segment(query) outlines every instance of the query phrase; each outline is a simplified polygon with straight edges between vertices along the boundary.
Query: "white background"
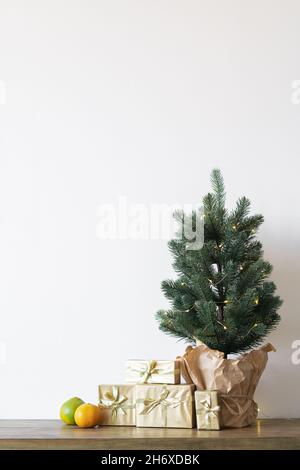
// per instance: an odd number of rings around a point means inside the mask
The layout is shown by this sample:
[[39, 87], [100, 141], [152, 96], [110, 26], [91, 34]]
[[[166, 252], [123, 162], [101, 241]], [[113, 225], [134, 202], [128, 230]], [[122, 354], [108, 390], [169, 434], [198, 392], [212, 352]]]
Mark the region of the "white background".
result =
[[300, 78], [299, 48], [300, 40], [300, 1], [287, 0], [218, 0], [132, 0], [32, 1], [0, 0], [0, 79], [6, 84], [6, 102], [0, 105], [0, 334], [2, 357], [0, 368], [0, 418], [56, 418], [61, 402], [75, 395], [96, 403], [98, 383], [122, 382], [125, 358], [172, 358], [184, 351], [185, 346], [159, 332], [154, 316], [156, 310], [168, 305], [160, 290], [160, 281], [174, 275], [165, 241], [102, 241], [96, 238], [97, 210], [102, 203], [116, 203], [122, 194], [132, 203], [196, 203], [209, 190], [209, 171], [216, 166], [222, 168], [227, 186], [229, 208], [243, 193], [251, 198], [254, 210], [265, 214], [265, 223], [259, 234], [265, 248], [265, 257], [274, 264], [273, 278], [285, 303], [281, 310], [282, 322], [269, 339], [279, 350], [272, 354], [255, 397], [265, 415], [273, 417], [300, 417], [300, 366], [291, 363], [292, 342], [300, 337], [299, 207], [300, 107], [291, 103], [291, 83]]

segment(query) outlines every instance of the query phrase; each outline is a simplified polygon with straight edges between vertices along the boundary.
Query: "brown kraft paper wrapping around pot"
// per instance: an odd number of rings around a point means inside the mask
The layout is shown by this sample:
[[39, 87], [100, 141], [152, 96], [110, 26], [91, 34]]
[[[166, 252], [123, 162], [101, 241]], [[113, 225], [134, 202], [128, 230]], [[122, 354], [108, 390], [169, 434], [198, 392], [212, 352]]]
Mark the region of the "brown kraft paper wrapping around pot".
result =
[[253, 396], [259, 380], [266, 365], [268, 358], [268, 352], [277, 350], [269, 343], [258, 349], [242, 355], [236, 359], [224, 359], [224, 353], [219, 351], [209, 349], [205, 344], [201, 343], [195, 347], [188, 347], [182, 358], [177, 358], [181, 363], [181, 373], [186, 382], [195, 384], [198, 390], [218, 390], [220, 394], [221, 417], [222, 427], [244, 427], [250, 425], [256, 420], [258, 412], [257, 404], [253, 401]]

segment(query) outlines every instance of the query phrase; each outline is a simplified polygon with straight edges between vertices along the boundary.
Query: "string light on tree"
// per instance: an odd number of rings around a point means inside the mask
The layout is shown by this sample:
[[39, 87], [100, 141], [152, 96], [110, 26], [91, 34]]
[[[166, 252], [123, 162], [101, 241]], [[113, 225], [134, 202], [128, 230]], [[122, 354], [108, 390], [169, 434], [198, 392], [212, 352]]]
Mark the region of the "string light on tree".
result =
[[228, 329], [227, 326], [222, 323], [223, 322], [218, 321], [216, 322], [222, 326], [224, 330], [227, 330]]
[[177, 309], [176, 307], [176, 311], [181, 312], [188, 313], [194, 309], [196, 305], [196, 301], [190, 308], [183, 310]]
[[258, 323], [254, 323], [254, 324], [249, 330], [246, 334], [245, 337], [248, 336], [251, 331], [258, 326]]

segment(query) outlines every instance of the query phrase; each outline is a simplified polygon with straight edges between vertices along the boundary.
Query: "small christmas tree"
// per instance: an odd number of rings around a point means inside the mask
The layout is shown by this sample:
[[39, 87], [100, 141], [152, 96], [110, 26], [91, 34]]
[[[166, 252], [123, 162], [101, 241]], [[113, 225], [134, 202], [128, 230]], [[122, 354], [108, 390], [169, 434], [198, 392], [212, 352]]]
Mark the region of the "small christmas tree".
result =
[[[277, 311], [283, 301], [274, 294], [276, 289], [275, 283], [267, 280], [272, 270], [271, 264], [263, 259], [262, 245], [256, 238], [256, 233], [263, 220], [263, 215], [249, 215], [250, 201], [244, 197], [240, 198], [232, 212], [228, 212], [225, 207], [225, 191], [223, 179], [219, 169], [214, 169], [211, 175], [212, 191], [203, 198], [204, 222], [204, 244], [200, 250], [187, 250], [189, 241], [183, 236], [167, 243], [174, 258], [174, 268], [179, 276], [175, 281], [167, 280], [162, 282], [162, 289], [166, 297], [172, 304], [170, 310], [161, 310], [157, 312], [157, 318], [160, 324], [160, 329], [166, 333], [194, 344], [199, 340], [211, 348], [219, 350], [225, 354], [242, 352], [260, 344], [268, 333], [278, 324], [280, 317]], [[186, 215], [182, 212], [176, 212], [175, 217], [182, 229]], [[192, 215], [193, 224], [197, 223], [195, 211]]]

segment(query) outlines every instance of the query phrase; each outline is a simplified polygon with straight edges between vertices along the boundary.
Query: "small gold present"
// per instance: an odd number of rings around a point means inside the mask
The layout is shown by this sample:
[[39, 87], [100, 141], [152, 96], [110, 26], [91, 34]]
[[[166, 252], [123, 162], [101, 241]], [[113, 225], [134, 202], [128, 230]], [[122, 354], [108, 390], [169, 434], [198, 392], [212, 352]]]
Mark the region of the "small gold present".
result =
[[218, 391], [196, 391], [195, 394], [196, 416], [197, 420], [197, 429], [218, 430], [221, 428], [220, 423], [220, 407], [218, 401]]
[[125, 381], [128, 383], [134, 383], [141, 384], [145, 383], [168, 384], [180, 384], [180, 366], [178, 361], [166, 360], [128, 360], [126, 364]]
[[157, 427], [192, 428], [194, 425], [194, 400], [193, 393], [195, 388], [194, 385], [155, 385], [145, 384], [136, 386], [136, 427]]
[[101, 420], [101, 424], [105, 425], [126, 426], [135, 426], [136, 422], [135, 418], [136, 414], [135, 409], [136, 405], [135, 400], [135, 385], [99, 385], [99, 406], [101, 410], [102, 419]]

